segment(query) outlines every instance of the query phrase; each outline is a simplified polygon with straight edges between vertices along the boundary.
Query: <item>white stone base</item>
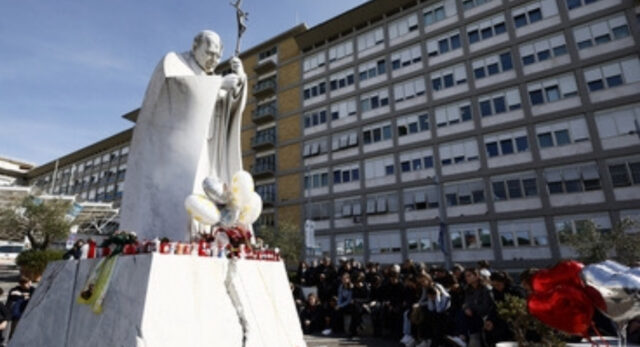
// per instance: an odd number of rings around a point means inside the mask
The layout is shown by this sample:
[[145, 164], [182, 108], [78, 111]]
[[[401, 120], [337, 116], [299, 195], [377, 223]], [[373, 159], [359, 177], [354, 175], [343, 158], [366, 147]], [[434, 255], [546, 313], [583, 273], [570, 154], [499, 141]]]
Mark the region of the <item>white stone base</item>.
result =
[[102, 314], [94, 314], [89, 306], [77, 303], [77, 297], [98, 260], [60, 261], [49, 265], [14, 334], [9, 346], [111, 347], [242, 346], [242, 328], [239, 317], [225, 286], [228, 266], [233, 266], [233, 284], [243, 309], [248, 328], [245, 346], [305, 346], [283, 263], [242, 260], [232, 263], [224, 259], [189, 256], [150, 254], [119, 257], [114, 268], [113, 276], [104, 301]]

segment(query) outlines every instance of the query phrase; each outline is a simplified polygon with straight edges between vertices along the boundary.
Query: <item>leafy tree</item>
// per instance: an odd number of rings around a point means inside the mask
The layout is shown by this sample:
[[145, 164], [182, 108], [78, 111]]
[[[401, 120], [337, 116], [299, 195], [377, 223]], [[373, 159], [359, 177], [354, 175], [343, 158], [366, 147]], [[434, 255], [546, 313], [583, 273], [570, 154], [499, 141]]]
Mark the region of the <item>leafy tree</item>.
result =
[[[514, 332], [514, 336], [519, 346], [563, 346], [566, 344], [562, 341], [565, 335], [547, 326], [536, 318], [528, 313], [527, 304], [526, 299], [510, 295], [506, 295], [504, 300], [497, 303], [497, 309], [499, 314], [510, 326]], [[540, 338], [540, 341], [530, 341], [529, 336], [532, 332]]]
[[71, 206], [71, 202], [59, 199], [49, 199], [45, 200], [35, 196], [29, 196], [18, 203], [10, 204], [0, 208], [0, 230], [7, 232], [13, 231], [26, 236], [30, 242], [33, 249], [40, 250], [46, 249], [51, 241], [61, 240], [66, 238], [70, 231], [72, 224], [66, 217], [67, 213]]
[[568, 245], [574, 249], [582, 261], [586, 263], [598, 263], [612, 257], [608, 256], [615, 252], [615, 258], [621, 263], [630, 265], [639, 260], [640, 260], [640, 236], [636, 223], [629, 219], [625, 219], [613, 227], [611, 231], [600, 231], [594, 222], [589, 220], [577, 222], [575, 234], [572, 230], [571, 225], [567, 223], [563, 229], [559, 232], [560, 242]]
[[285, 262], [288, 268], [296, 267], [297, 266], [301, 256], [301, 251], [303, 248], [303, 240], [301, 231], [294, 225], [289, 223], [279, 223], [279, 227], [260, 227], [256, 232], [257, 237], [263, 240], [263, 243], [271, 248], [279, 248], [281, 257]]

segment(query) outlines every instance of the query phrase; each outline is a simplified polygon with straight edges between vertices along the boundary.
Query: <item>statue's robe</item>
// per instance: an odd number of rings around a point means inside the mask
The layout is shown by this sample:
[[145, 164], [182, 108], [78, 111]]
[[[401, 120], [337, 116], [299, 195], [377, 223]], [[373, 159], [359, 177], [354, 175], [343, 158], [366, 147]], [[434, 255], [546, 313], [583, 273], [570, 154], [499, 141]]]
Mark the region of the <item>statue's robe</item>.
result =
[[228, 183], [233, 173], [242, 169], [240, 134], [242, 113], [246, 99], [246, 82], [229, 91], [221, 89], [225, 79], [218, 75], [206, 75], [188, 53], [177, 54], [172, 52], [166, 55], [156, 68], [151, 79], [136, 123], [130, 148], [122, 205], [120, 209], [120, 229], [137, 232], [139, 240], [167, 237], [175, 241], [188, 241], [190, 236], [189, 225], [190, 219], [184, 208], [184, 201], [190, 195], [196, 193], [203, 194], [202, 182], [206, 176], [215, 176]]

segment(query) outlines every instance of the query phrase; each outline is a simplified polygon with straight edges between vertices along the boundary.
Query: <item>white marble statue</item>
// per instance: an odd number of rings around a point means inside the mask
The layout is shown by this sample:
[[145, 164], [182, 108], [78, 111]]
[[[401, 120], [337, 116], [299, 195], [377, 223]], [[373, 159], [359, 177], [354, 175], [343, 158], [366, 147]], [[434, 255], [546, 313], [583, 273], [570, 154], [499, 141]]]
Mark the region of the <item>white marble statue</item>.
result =
[[207, 192], [220, 197], [218, 203], [225, 203], [225, 189], [234, 173], [242, 169], [240, 134], [241, 130], [241, 118], [246, 102], [247, 80], [240, 60], [236, 56], [229, 61], [233, 72], [223, 77], [214, 73], [222, 53], [222, 44], [218, 35], [211, 31], [202, 31], [195, 37], [191, 51], [179, 54], [172, 52], [167, 54], [156, 67], [147, 89], [134, 132], [129, 155], [121, 213], [120, 228], [124, 230], [135, 231], [140, 239], [152, 239], [158, 237], [167, 237], [176, 241], [189, 239], [189, 218], [183, 206], [186, 197], [192, 194], [203, 194], [202, 183], [206, 177], [212, 191]]

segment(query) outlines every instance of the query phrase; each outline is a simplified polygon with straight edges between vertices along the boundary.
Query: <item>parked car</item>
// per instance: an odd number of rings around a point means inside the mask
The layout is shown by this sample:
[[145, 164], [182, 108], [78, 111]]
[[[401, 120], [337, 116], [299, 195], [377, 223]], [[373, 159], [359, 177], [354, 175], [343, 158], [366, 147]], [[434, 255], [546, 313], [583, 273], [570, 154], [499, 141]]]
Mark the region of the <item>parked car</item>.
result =
[[19, 253], [21, 253], [25, 248], [24, 243], [16, 242], [5, 241], [0, 243], [0, 265], [9, 266], [16, 266], [15, 261]]

